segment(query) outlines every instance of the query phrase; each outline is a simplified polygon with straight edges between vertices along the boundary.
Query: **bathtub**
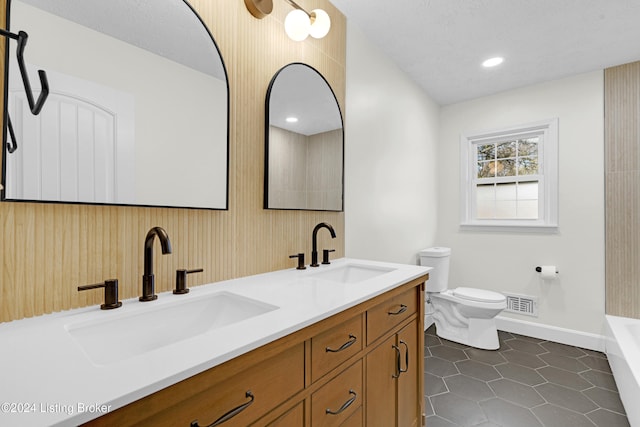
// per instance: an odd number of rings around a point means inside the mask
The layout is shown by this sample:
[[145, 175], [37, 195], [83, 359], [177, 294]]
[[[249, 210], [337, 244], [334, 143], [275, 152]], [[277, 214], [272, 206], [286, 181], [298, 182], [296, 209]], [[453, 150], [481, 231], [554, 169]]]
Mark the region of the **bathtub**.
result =
[[640, 426], [640, 391], [640, 319], [635, 319], [606, 315], [606, 352], [629, 422], [631, 426]]

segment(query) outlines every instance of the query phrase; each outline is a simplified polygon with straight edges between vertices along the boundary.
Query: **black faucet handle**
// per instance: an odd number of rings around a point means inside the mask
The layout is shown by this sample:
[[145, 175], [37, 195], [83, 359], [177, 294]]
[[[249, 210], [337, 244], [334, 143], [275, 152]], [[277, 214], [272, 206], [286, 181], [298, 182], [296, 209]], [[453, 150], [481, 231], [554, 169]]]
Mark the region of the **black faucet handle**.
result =
[[296, 268], [296, 269], [301, 270], [306, 269], [305, 262], [305, 254], [303, 253], [297, 253], [299, 254], [290, 255], [289, 258], [298, 258], [298, 265]]
[[122, 302], [118, 301], [118, 279], [109, 279], [103, 283], [99, 283], [90, 285], [78, 286], [77, 290], [81, 291], [100, 288], [104, 288], [104, 303], [99, 307], [103, 310], [114, 309], [122, 306]]
[[180, 269], [176, 270], [176, 286], [174, 290], [173, 289], [173, 294], [185, 294], [189, 292], [189, 288], [187, 286], [187, 275], [189, 274], [202, 272], [205, 271], [201, 268], [197, 269], [188, 270], [184, 269]]
[[329, 253], [334, 252], [335, 252], [335, 249], [323, 249], [323, 259], [322, 264], [330, 264], [329, 257]]

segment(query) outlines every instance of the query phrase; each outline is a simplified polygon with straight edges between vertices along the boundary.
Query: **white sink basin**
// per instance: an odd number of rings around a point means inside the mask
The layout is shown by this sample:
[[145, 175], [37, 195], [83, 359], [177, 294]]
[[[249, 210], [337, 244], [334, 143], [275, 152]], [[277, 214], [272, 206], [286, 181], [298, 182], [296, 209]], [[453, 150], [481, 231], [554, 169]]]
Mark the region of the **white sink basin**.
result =
[[80, 346], [95, 365], [105, 365], [130, 358], [199, 335], [208, 331], [245, 320], [274, 310], [278, 307], [225, 291], [195, 299], [154, 307], [136, 313], [126, 314], [117, 318], [109, 317], [104, 320], [96, 320], [89, 322], [81, 322], [65, 325], [67, 331]]
[[394, 268], [378, 267], [364, 265], [348, 264], [343, 266], [315, 274], [312, 276], [315, 278], [350, 284], [359, 282], [376, 277], [395, 270]]

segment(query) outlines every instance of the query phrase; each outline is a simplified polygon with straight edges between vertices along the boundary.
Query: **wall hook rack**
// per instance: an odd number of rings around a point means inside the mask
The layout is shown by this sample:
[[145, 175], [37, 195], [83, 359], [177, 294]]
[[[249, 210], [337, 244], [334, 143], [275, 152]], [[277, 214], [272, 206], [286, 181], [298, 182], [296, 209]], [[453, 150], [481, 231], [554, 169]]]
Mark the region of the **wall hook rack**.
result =
[[[47, 76], [45, 70], [38, 70], [39, 79], [40, 79], [41, 90], [37, 100], [35, 100], [24, 60], [24, 52], [28, 39], [28, 35], [25, 31], [20, 31], [16, 34], [2, 29], [0, 29], [0, 35], [13, 39], [17, 41], [17, 48], [16, 53], [18, 65], [31, 113], [34, 115], [38, 115], [42, 109], [49, 94], [49, 86]], [[7, 142], [7, 151], [11, 153], [15, 152], [17, 148], [17, 143], [11, 120], [7, 114], [7, 119], [11, 142]]]

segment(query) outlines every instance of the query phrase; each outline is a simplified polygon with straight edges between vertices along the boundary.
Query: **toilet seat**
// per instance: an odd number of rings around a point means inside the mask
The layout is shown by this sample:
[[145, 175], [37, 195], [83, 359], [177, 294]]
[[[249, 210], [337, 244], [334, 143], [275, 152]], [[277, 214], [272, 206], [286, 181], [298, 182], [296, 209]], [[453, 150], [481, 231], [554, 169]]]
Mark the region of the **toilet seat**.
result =
[[464, 287], [459, 287], [452, 290], [452, 294], [462, 299], [467, 300], [479, 302], [496, 303], [502, 302], [506, 300], [505, 296], [497, 292], [474, 288]]

